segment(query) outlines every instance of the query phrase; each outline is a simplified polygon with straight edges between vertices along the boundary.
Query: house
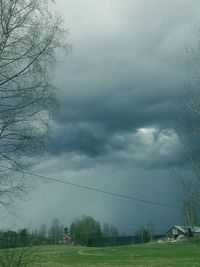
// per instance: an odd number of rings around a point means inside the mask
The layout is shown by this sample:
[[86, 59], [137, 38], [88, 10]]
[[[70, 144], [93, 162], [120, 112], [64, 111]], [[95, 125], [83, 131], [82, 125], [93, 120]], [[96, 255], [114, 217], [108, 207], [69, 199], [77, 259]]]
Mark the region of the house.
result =
[[58, 243], [60, 244], [67, 245], [73, 245], [73, 241], [71, 237], [65, 234], [63, 234], [59, 239]]
[[176, 225], [172, 227], [167, 231], [166, 235], [173, 237], [174, 237], [175, 240], [178, 236], [180, 236], [181, 235], [191, 237], [195, 235], [196, 234], [200, 234], [200, 227], [198, 226], [178, 226]]

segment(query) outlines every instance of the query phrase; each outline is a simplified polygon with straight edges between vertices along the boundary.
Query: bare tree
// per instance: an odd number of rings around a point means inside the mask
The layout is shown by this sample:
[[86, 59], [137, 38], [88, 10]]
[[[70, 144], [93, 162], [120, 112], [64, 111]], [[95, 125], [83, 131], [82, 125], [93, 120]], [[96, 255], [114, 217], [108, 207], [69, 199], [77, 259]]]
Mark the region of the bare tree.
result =
[[154, 233], [154, 224], [151, 222], [149, 222], [147, 226], [147, 230], [149, 234], [150, 239], [151, 243], [153, 241]]
[[33, 247], [19, 247], [21, 248], [13, 247], [15, 248], [10, 248], [2, 249], [0, 252], [0, 266], [3, 267], [24, 267], [33, 265], [34, 261], [34, 256], [36, 255], [37, 251], [38, 250], [31, 248]]
[[16, 171], [21, 171], [27, 162], [26, 159], [36, 154], [43, 147], [44, 139], [48, 133], [48, 125], [49, 117], [56, 105], [54, 89], [51, 83], [50, 74], [55, 61], [55, 53], [57, 48], [68, 48], [65, 42], [65, 31], [63, 30], [61, 18], [54, 12], [53, 1], [49, 0], [0, 0], [0, 204], [7, 205], [12, 201], [12, 197], [19, 196], [25, 189], [24, 174], [16, 175]]
[[197, 43], [198, 45], [196, 49], [188, 49], [189, 61], [189, 80], [185, 86], [185, 90], [183, 96], [181, 115], [176, 116], [177, 120], [176, 121], [178, 126], [177, 130], [179, 133], [183, 146], [183, 150], [185, 154], [188, 161], [189, 168], [185, 173], [187, 174], [175, 174], [177, 178], [179, 187], [181, 189], [182, 201], [183, 205], [182, 214], [184, 223], [190, 226], [192, 226], [199, 223], [200, 203], [200, 151], [199, 147], [200, 133], [200, 69], [200, 38]]
[[191, 227], [199, 224], [199, 205], [200, 201], [199, 190], [199, 181], [194, 178], [193, 179], [181, 176], [181, 178], [179, 175], [178, 180], [179, 185], [182, 204], [182, 220], [184, 224]]

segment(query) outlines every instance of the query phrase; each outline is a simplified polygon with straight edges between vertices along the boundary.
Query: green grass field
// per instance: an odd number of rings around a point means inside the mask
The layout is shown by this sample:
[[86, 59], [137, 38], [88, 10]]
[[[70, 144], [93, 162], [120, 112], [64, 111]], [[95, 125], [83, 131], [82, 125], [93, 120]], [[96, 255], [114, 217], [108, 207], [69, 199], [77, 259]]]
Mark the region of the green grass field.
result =
[[190, 267], [195, 266], [200, 266], [200, 245], [196, 244], [146, 244], [144, 245], [138, 245], [104, 248], [91, 248], [74, 246], [76, 247], [58, 246], [48, 246], [38, 247], [38, 251], [34, 256], [34, 262], [31, 266], [36, 267], [66, 267], [64, 266], [73, 267], [78, 266], [82, 267], [91, 266], [129, 266], [156, 266], [160, 267], [169, 266], [171, 267], [176, 266], [182, 267], [186, 266]]

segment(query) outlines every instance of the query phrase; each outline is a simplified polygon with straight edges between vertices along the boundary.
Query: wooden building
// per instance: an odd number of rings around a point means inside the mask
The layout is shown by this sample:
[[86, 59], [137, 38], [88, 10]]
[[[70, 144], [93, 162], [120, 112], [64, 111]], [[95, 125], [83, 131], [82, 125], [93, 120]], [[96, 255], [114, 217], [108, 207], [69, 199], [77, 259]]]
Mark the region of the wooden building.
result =
[[191, 237], [195, 235], [196, 234], [200, 234], [200, 227], [198, 226], [178, 226], [176, 225], [172, 227], [167, 231], [166, 235], [171, 236], [169, 237], [174, 237], [175, 239], [179, 236], [181, 235]]
[[63, 234], [59, 239], [59, 244], [68, 245], [73, 245], [73, 241], [71, 237], [65, 234]]

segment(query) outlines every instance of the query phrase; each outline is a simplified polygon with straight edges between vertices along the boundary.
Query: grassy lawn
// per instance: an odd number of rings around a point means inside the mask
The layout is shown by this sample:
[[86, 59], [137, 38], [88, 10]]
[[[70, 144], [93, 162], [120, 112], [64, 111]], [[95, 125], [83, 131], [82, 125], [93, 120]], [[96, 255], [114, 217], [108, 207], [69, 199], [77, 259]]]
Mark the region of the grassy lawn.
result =
[[200, 266], [200, 245], [196, 244], [146, 244], [144, 245], [137, 245], [106, 248], [90, 248], [84, 247], [50, 246], [38, 247], [38, 250], [34, 257], [35, 263], [30, 266], [36, 267], [60, 267], [71, 266], [73, 267], [78, 266], [83, 267], [90, 266], [124, 266], [156, 266], [160, 267], [167, 266], [171, 267], [176, 266], [182, 267], [187, 266]]

